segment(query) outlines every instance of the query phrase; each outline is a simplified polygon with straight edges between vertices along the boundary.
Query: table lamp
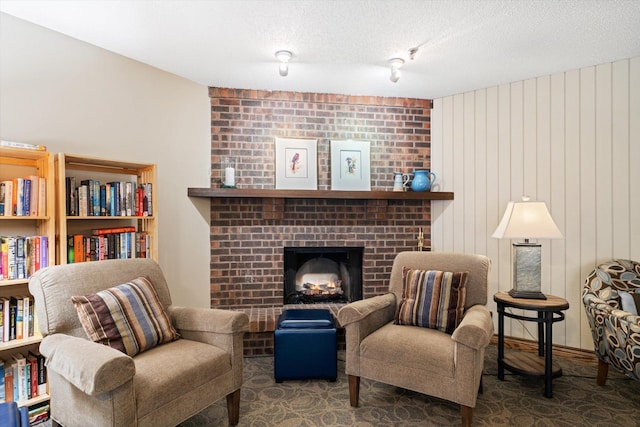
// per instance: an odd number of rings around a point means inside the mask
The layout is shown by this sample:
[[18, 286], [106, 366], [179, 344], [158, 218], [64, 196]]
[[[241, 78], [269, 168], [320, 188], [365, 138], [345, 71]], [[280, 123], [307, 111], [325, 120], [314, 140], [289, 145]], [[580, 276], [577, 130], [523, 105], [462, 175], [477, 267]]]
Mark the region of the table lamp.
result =
[[513, 287], [508, 293], [515, 298], [547, 299], [541, 291], [541, 243], [530, 243], [528, 239], [558, 239], [563, 237], [553, 220], [544, 202], [529, 201], [528, 197], [524, 197], [522, 202], [508, 202], [503, 218], [492, 236], [493, 238], [524, 239], [524, 242], [512, 243], [513, 277]]

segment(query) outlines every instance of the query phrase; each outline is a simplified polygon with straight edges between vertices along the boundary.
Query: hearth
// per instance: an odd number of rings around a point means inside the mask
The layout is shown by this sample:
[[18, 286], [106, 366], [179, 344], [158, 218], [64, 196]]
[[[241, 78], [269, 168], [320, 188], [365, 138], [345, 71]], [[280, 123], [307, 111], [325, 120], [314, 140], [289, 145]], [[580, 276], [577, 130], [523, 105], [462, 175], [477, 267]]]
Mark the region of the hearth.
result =
[[363, 247], [284, 247], [284, 304], [346, 303], [362, 299], [362, 271]]

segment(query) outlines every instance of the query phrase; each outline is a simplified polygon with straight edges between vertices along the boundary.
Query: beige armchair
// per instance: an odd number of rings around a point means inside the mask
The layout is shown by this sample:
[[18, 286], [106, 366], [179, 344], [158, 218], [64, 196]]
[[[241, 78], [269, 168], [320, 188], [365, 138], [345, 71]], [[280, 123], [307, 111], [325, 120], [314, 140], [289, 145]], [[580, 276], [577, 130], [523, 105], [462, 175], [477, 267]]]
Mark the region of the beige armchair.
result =
[[[243, 336], [248, 329], [247, 314], [223, 310], [172, 306], [169, 290], [161, 269], [155, 261], [146, 259], [126, 259], [83, 263], [55, 266], [38, 271], [29, 281], [29, 289], [34, 296], [39, 324], [43, 338], [39, 351], [46, 357], [51, 404], [51, 416], [54, 422], [67, 426], [172, 426], [186, 420], [226, 395], [229, 425], [237, 425], [239, 417], [240, 390], [242, 379]], [[89, 341], [70, 297], [92, 294], [127, 282], [141, 276], [148, 277], [180, 338], [139, 353], [132, 357], [112, 347]]]
[[[346, 330], [346, 372], [348, 376], [351, 407], [358, 406], [360, 377], [382, 382], [447, 400], [460, 404], [463, 425], [471, 425], [472, 416], [481, 382], [484, 360], [484, 351], [493, 334], [493, 325], [490, 312], [486, 307], [487, 299], [487, 283], [490, 260], [483, 256], [478, 255], [425, 252], [401, 252], [394, 260], [390, 278], [389, 293], [348, 304], [338, 312], [338, 321]], [[394, 317], [403, 296], [403, 267], [422, 270], [438, 270], [452, 272], [467, 272], [466, 296], [462, 321], [451, 334], [425, 327], [394, 324]]]

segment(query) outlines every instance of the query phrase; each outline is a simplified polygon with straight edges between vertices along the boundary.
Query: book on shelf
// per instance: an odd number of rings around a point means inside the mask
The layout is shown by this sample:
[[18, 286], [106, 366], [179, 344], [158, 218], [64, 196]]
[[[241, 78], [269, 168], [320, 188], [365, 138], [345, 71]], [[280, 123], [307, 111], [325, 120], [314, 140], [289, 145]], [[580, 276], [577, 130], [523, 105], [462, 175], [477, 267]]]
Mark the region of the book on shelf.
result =
[[5, 216], [5, 204], [6, 200], [5, 196], [6, 192], [6, 186], [4, 181], [0, 181], [0, 216]]
[[13, 377], [14, 373], [14, 369], [12, 360], [7, 359], [4, 364], [5, 399], [7, 401], [14, 401], [14, 381]]
[[33, 297], [29, 296], [11, 296], [0, 298], [2, 318], [0, 322], [2, 329], [0, 333], [1, 338], [0, 342], [6, 342], [18, 339], [25, 339], [35, 336], [39, 331], [36, 324], [36, 316]]
[[25, 178], [29, 183], [29, 216], [36, 216], [40, 214], [39, 198], [40, 184], [39, 182], [40, 178], [35, 175], [30, 175]]
[[150, 247], [151, 243], [149, 234], [145, 232], [136, 232], [134, 227], [113, 227], [115, 228], [98, 229], [90, 236], [85, 236], [81, 234], [69, 235], [67, 239], [69, 245], [67, 263], [71, 263], [97, 261], [108, 259], [147, 258], [151, 258], [151, 254]]
[[116, 233], [135, 232], [136, 230], [137, 229], [133, 226], [122, 226], [120, 227], [111, 227], [95, 229], [92, 230], [92, 234], [97, 235], [111, 234]]
[[152, 199], [152, 183], [144, 183], [138, 184], [132, 181], [112, 181], [102, 184], [98, 180], [86, 179], [80, 181], [78, 187], [75, 183], [79, 181], [73, 177], [65, 177], [66, 211], [68, 216], [153, 216]]
[[[12, 354], [5, 360], [0, 359], [0, 402], [5, 401], [25, 401], [47, 393], [47, 377], [44, 357], [37, 351], [28, 351], [26, 355], [19, 352]], [[44, 402], [47, 406], [46, 410], [48, 413], [48, 402]], [[1, 421], [4, 421], [0, 418], [0, 425], [4, 425]]]
[[0, 216], [34, 216], [46, 214], [46, 178], [31, 175], [26, 177], [18, 177], [0, 182]]
[[48, 401], [46, 401], [35, 405], [29, 406], [28, 413], [28, 425], [32, 427], [36, 427], [38, 425], [43, 425], [49, 418], [50, 405]]
[[31, 352], [27, 352], [26, 359], [27, 365], [29, 372], [28, 393], [29, 398], [34, 398], [38, 396], [38, 364], [37, 357]]
[[5, 341], [4, 340], [4, 302], [5, 298], [0, 297], [0, 343]]
[[6, 401], [5, 380], [5, 366], [4, 368], [5, 363], [4, 360], [0, 359], [0, 402], [4, 402]]
[[3, 342], [7, 342], [10, 341], [10, 329], [11, 315], [10, 298], [2, 298], [3, 308]]
[[84, 236], [78, 234], [73, 236], [74, 256], [74, 263], [85, 262], [84, 240]]
[[37, 350], [33, 350], [28, 353], [35, 359], [36, 363], [36, 389], [37, 395], [42, 395], [47, 393], [47, 369], [45, 365], [45, 359], [43, 355]]
[[3, 197], [3, 201], [1, 209], [3, 216], [14, 216], [14, 199], [13, 184], [13, 180], [4, 180], [0, 185], [4, 190], [2, 191]]
[[4, 147], [24, 149], [40, 151], [46, 151], [47, 147], [43, 145], [20, 142], [14, 141], [0, 140], [0, 146]]
[[13, 187], [14, 198], [15, 202], [14, 213], [15, 216], [24, 216], [24, 179], [19, 177], [13, 179], [14, 184]]
[[15, 327], [15, 339], [23, 339], [24, 337], [23, 333], [24, 319], [23, 301], [22, 297], [11, 297], [15, 299], [16, 308]]
[[[96, 180], [90, 179], [80, 181], [81, 187], [86, 187], [86, 200], [82, 203], [86, 203], [86, 212], [85, 216], [100, 216], [101, 207], [100, 206], [100, 182]], [[81, 211], [85, 210], [81, 207]]]
[[8, 330], [9, 334], [5, 337], [7, 341], [14, 340], [16, 339], [17, 315], [17, 309], [18, 307], [17, 302], [17, 298], [13, 297], [9, 297], [9, 309]]
[[69, 216], [74, 216], [78, 215], [77, 208], [78, 204], [77, 199], [78, 192], [76, 186], [76, 181], [75, 177], [65, 177], [65, 189], [66, 193], [65, 197], [66, 205], [66, 214]]
[[5, 280], [26, 279], [41, 268], [47, 267], [49, 263], [48, 244], [48, 236], [0, 236], [0, 281]]
[[26, 384], [29, 382], [28, 373], [26, 369], [26, 358], [20, 353], [16, 353], [11, 356], [15, 363], [14, 376], [14, 400], [19, 401], [27, 400], [28, 396]]
[[15, 250], [16, 254], [15, 258], [17, 274], [17, 279], [27, 279], [26, 264], [26, 250], [25, 246], [26, 242], [26, 238], [23, 236], [16, 236]]

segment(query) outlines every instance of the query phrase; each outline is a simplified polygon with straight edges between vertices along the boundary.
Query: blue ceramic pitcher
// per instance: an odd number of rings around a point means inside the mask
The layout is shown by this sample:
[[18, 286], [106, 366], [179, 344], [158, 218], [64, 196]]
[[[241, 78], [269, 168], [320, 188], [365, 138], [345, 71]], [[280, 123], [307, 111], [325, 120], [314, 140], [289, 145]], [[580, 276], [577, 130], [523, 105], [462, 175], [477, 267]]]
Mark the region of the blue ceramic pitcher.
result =
[[424, 192], [429, 190], [432, 184], [436, 180], [436, 175], [432, 172], [425, 169], [418, 169], [413, 172], [414, 177], [411, 183], [411, 187], [412, 191], [417, 192]]

